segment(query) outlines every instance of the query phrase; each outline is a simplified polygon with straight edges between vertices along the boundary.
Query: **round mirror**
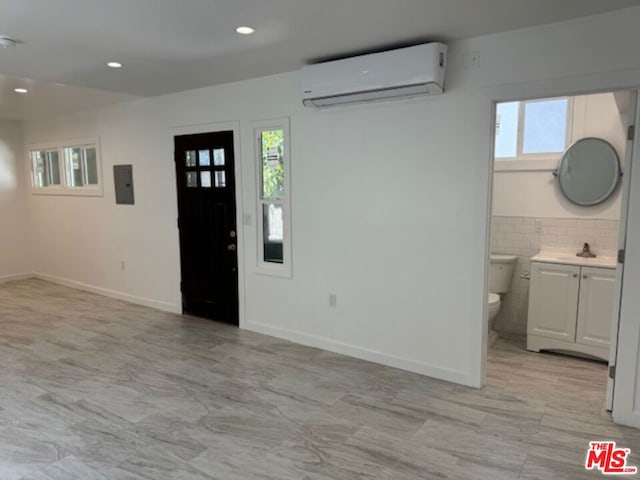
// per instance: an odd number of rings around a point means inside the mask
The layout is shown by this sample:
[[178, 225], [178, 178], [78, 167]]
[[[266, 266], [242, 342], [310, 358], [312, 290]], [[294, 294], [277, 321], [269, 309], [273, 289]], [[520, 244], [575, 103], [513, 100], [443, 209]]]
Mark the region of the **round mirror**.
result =
[[570, 147], [563, 156], [556, 174], [558, 177], [561, 190], [568, 200], [582, 206], [591, 206], [600, 204], [609, 198], [617, 188], [621, 175], [621, 167], [618, 155], [614, 148], [607, 141], [597, 138], [585, 138], [578, 141]]

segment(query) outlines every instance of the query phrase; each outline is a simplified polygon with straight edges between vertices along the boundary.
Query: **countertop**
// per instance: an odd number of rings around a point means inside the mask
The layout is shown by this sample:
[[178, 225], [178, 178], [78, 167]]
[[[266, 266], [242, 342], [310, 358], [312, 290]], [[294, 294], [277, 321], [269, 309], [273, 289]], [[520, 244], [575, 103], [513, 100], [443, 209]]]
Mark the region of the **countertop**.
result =
[[596, 251], [597, 258], [584, 258], [576, 256], [577, 251], [566, 249], [559, 249], [557, 250], [545, 250], [541, 251], [530, 260], [533, 262], [537, 262], [583, 266], [605, 268], [613, 269], [617, 267], [617, 258], [614, 251], [604, 251], [600, 253]]

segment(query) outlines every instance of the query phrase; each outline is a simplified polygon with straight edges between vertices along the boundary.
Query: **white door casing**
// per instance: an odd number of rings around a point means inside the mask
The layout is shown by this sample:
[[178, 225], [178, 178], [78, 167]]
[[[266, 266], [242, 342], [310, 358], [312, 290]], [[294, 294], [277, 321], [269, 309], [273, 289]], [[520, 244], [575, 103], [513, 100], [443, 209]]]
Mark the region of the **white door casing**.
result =
[[[632, 168], [633, 159], [636, 153], [634, 146], [635, 138], [627, 139], [626, 153], [623, 165], [622, 190], [621, 208], [618, 237], [618, 250], [626, 250], [630, 196], [631, 192]], [[609, 367], [615, 370], [618, 362], [618, 346], [623, 288], [623, 282], [624, 264], [618, 263], [616, 274], [616, 282], [610, 340]], [[638, 114], [638, 92], [633, 90], [630, 101], [628, 126], [636, 125]], [[610, 411], [614, 408], [615, 379], [610, 376], [607, 383], [606, 400], [606, 409]]]

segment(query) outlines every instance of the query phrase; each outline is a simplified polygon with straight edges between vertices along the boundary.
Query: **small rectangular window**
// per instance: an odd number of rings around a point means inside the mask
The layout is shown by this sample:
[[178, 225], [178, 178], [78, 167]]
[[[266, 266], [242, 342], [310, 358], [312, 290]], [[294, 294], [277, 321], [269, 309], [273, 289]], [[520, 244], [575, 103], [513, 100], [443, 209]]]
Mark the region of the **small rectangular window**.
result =
[[66, 180], [66, 187], [80, 187], [98, 185], [98, 175], [96, 151], [96, 147], [83, 147], [68, 147], [64, 148], [64, 153]]
[[31, 150], [30, 154], [32, 166], [33, 180], [33, 186], [36, 188], [45, 188], [60, 185], [60, 174], [58, 156], [58, 150]]
[[83, 184], [82, 180], [81, 159], [81, 148], [65, 148], [64, 151], [65, 164], [66, 184], [69, 187], [81, 187]]
[[47, 158], [48, 181], [50, 185], [60, 185], [60, 177], [59, 154], [57, 150], [55, 151], [47, 151]]
[[258, 216], [259, 271], [270, 274], [290, 277], [291, 273], [290, 198], [290, 191], [289, 124], [289, 119], [283, 119], [270, 122], [255, 122], [256, 154], [258, 174]]
[[46, 160], [45, 162], [46, 155], [46, 151], [31, 151], [32, 166], [33, 178], [33, 183], [34, 187], [41, 188], [48, 186], [48, 181], [46, 169]]
[[495, 159], [500, 161], [499, 169], [518, 169], [522, 168], [545, 169], [557, 162], [569, 144], [573, 103], [572, 98], [563, 97], [546, 99], [498, 103], [496, 107], [495, 142]]
[[39, 148], [35, 147], [30, 148], [30, 157], [33, 193], [59, 195], [83, 195], [102, 196], [101, 171], [97, 140], [92, 140], [75, 145], [64, 142], [55, 142]]
[[567, 140], [567, 123], [568, 99], [561, 99], [551, 101], [529, 102], [524, 104], [524, 126], [522, 154], [528, 154], [560, 153], [565, 151]]
[[96, 154], [96, 147], [91, 147], [89, 148], [84, 148], [83, 151], [83, 170], [84, 176], [83, 180], [86, 185], [97, 185], [98, 183], [97, 159]]

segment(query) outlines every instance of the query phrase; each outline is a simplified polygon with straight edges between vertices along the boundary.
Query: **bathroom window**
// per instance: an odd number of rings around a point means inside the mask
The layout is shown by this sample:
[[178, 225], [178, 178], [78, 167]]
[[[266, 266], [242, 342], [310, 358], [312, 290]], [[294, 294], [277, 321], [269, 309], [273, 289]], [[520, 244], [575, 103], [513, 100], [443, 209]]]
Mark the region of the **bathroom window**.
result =
[[67, 142], [52, 142], [45, 145], [33, 145], [29, 147], [29, 155], [31, 166], [32, 194], [102, 196], [101, 167], [97, 139], [85, 139], [81, 141]]
[[289, 122], [288, 118], [273, 121], [253, 123], [256, 149], [256, 160], [258, 175], [258, 208], [257, 212], [258, 224], [258, 272], [287, 277], [291, 277], [290, 198], [290, 177]]
[[553, 169], [570, 143], [570, 133], [573, 104], [572, 99], [567, 97], [499, 103], [496, 107], [495, 146], [496, 170]]

